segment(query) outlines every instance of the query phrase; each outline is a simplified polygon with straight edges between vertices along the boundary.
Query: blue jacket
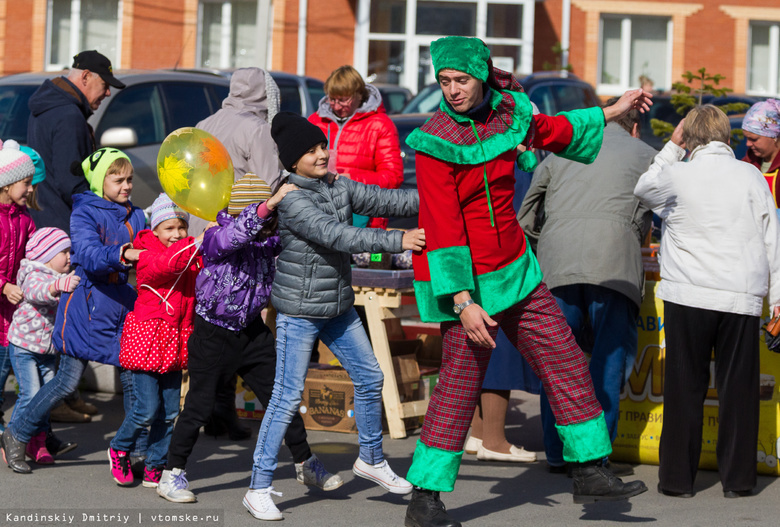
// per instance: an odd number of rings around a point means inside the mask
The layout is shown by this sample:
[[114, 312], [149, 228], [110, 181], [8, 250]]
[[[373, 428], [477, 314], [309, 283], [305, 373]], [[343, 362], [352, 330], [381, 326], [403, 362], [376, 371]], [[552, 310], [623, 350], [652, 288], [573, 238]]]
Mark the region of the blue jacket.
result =
[[46, 80], [30, 98], [28, 104], [31, 113], [28, 121], [27, 144], [39, 153], [45, 165], [47, 178], [37, 186], [37, 199], [43, 211], [30, 211], [37, 227], [57, 227], [69, 233], [70, 224], [69, 220], [73, 203], [72, 195], [90, 189], [85, 178], [73, 175], [70, 171], [71, 164], [75, 161], [81, 162], [95, 150], [94, 132], [86, 119], [93, 113], [87, 100], [77, 87], [64, 77], [59, 77], [52, 80]]
[[137, 295], [133, 287], [128, 284], [128, 272], [130, 268], [120, 261], [121, 246], [131, 243], [136, 233], [145, 228], [145, 219], [142, 210], [131, 205], [125, 206], [110, 202], [88, 191], [73, 196], [74, 209], [71, 217], [72, 263], [81, 281], [72, 294], [63, 293], [58, 308], [53, 337], [53, 345], [60, 352], [79, 358], [119, 366], [120, 339], [125, 317], [132, 308]]

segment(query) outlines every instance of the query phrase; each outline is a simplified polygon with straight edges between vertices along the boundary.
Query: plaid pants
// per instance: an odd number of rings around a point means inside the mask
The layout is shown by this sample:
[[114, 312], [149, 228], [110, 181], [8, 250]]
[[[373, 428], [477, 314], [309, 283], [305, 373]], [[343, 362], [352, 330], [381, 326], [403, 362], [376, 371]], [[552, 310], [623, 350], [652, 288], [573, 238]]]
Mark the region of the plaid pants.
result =
[[[507, 310], [492, 316], [499, 326], [487, 329], [494, 340], [500, 326], [514, 346], [521, 352], [542, 382], [557, 422], [559, 426], [581, 423], [596, 418], [603, 412], [595, 396], [593, 385], [584, 355], [576, 343], [565, 318], [546, 285], [542, 283], [524, 300]], [[441, 325], [443, 337], [443, 356], [439, 379], [431, 398], [421, 434], [421, 441], [428, 446], [454, 452], [461, 452], [480, 394], [482, 384], [492, 351], [488, 348], [479, 347], [468, 339], [462, 323], [446, 322]]]

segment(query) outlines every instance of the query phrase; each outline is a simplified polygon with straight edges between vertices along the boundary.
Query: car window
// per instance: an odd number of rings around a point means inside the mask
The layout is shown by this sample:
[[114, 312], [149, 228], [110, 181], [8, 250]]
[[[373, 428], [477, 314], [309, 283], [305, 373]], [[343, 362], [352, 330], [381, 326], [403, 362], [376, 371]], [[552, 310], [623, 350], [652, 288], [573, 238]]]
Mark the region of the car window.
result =
[[128, 87], [122, 90], [118, 90], [111, 100], [102, 117], [96, 131], [96, 136], [99, 140], [105, 130], [114, 127], [130, 127], [136, 132], [138, 139], [138, 146], [160, 143], [166, 138], [166, 132], [164, 122], [162, 100], [159, 85], [155, 83], [148, 83]]
[[293, 112], [298, 114], [302, 114], [302, 107], [299, 88], [297, 82], [293, 80], [283, 79], [275, 79], [280, 92], [280, 111], [286, 111]]
[[212, 114], [221, 109], [223, 100], [229, 95], [229, 86], [211, 85], [209, 90], [209, 94], [212, 106]]
[[541, 85], [531, 89], [528, 94], [530, 100], [537, 106], [540, 113], [548, 115], [554, 115], [556, 107], [555, 98], [550, 86], [548, 85]]
[[386, 92], [382, 94], [383, 102], [385, 109], [388, 113], [398, 113], [403, 107], [406, 103], [406, 95], [402, 92], [392, 92], [388, 93]]
[[209, 85], [192, 82], [166, 82], [160, 83], [165, 99], [168, 111], [168, 116], [166, 134], [183, 127], [193, 127], [200, 121], [211, 115], [216, 109], [212, 111], [211, 102], [208, 92]]
[[442, 93], [438, 84], [433, 84], [427, 86], [414, 97], [404, 108], [402, 113], [428, 113], [435, 112], [438, 108], [441, 102], [442, 97]]
[[13, 139], [20, 143], [27, 143], [27, 127], [30, 113], [28, 106], [29, 97], [37, 90], [38, 86], [32, 85], [22, 85], [20, 86], [0, 86], [0, 137], [4, 140]]
[[567, 111], [584, 108], [588, 107], [585, 90], [580, 86], [572, 84], [555, 84], [552, 88], [557, 104], [556, 112]]
[[324, 88], [324, 83], [320, 81], [314, 80], [306, 80], [306, 86], [310, 99], [312, 102], [312, 110], [313, 112], [317, 110], [319, 102], [325, 95]]

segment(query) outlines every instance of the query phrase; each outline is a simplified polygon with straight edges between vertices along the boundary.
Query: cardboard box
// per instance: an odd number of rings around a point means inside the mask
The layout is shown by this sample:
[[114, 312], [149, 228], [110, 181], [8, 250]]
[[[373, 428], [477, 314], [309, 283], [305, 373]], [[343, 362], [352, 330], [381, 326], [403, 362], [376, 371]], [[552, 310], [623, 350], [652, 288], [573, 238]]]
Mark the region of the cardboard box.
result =
[[438, 368], [441, 366], [442, 354], [442, 339], [441, 335], [425, 334], [418, 334], [417, 337], [421, 342], [421, 347], [417, 353], [417, 360], [420, 366], [426, 366]]
[[313, 368], [308, 370], [300, 410], [305, 425], [308, 430], [320, 430], [350, 433], [357, 433], [354, 415], [354, 389], [351, 381], [346, 371], [340, 368], [318, 369]]
[[235, 401], [236, 399], [236, 411], [239, 418], [258, 420], [262, 420], [265, 410], [263, 406], [249, 387], [245, 385], [242, 378], [238, 375], [237, 379]]

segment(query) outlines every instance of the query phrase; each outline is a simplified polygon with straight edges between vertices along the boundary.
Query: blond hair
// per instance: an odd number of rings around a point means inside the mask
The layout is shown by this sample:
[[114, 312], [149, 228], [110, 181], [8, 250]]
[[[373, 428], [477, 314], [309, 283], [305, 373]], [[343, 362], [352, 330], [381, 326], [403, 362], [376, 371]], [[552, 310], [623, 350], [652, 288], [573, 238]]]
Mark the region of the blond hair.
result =
[[718, 141], [728, 144], [731, 132], [731, 128], [729, 119], [723, 111], [710, 103], [702, 106], [696, 106], [686, 115], [683, 127], [682, 138], [688, 150], [693, 150], [698, 147], [705, 145], [712, 141]]
[[328, 97], [349, 97], [358, 95], [363, 102], [368, 99], [368, 93], [363, 79], [359, 72], [349, 65], [345, 65], [338, 68], [331, 73], [324, 85], [324, 90]]
[[106, 169], [105, 175], [116, 174], [121, 174], [128, 170], [128, 168], [131, 172], [133, 168], [130, 160], [124, 157], [116, 158]]
[[33, 185], [33, 189], [27, 199], [27, 205], [26, 203], [27, 208], [37, 211], [41, 211], [43, 210], [37, 200], [37, 184]]

